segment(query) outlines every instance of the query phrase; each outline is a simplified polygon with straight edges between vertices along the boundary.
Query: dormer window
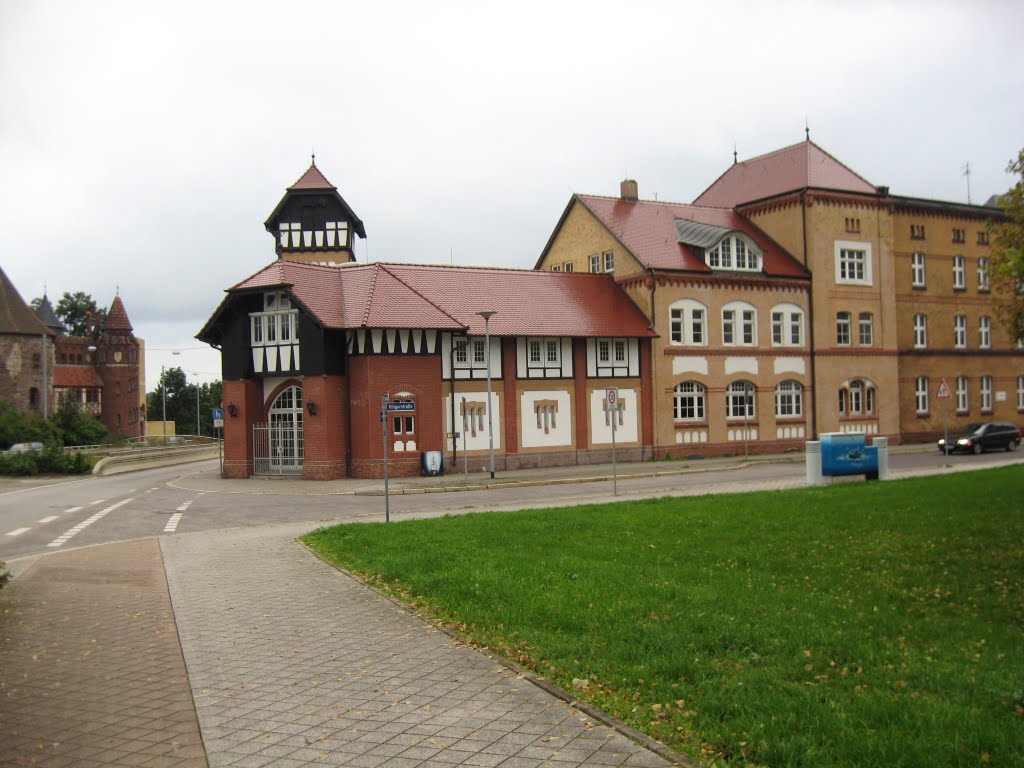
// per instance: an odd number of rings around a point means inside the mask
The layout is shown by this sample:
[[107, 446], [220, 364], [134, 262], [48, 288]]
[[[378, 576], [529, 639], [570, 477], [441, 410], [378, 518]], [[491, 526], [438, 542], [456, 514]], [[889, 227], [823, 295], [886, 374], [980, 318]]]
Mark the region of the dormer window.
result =
[[707, 250], [706, 255], [706, 262], [708, 266], [714, 269], [742, 271], [761, 271], [761, 252], [748, 240], [738, 235], [728, 235], [720, 240], [714, 247]]

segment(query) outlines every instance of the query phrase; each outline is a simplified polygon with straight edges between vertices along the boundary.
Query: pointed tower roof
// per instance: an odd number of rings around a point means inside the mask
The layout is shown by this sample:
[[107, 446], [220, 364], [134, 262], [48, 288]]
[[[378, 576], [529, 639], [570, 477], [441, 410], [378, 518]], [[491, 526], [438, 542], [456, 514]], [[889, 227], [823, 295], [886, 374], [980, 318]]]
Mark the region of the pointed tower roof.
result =
[[108, 332], [132, 332], [133, 328], [130, 322], [123, 303], [119, 295], [116, 295], [104, 322], [103, 329]]
[[298, 195], [321, 194], [326, 193], [339, 202], [354, 230], [361, 238], [366, 239], [365, 227], [363, 223], [338, 192], [336, 187], [329, 181], [313, 162], [309, 167], [299, 178], [295, 183], [288, 187], [286, 193], [265, 222], [265, 229], [276, 236], [276, 229], [275, 225], [279, 214], [289, 200]]
[[52, 331], [46, 326], [36, 313], [22, 298], [0, 267], [0, 333], [7, 334], [27, 334], [37, 335], [41, 334], [54, 335]]
[[873, 195], [879, 194], [879, 189], [808, 139], [800, 143], [734, 164], [714, 182], [693, 202], [697, 205], [728, 208], [806, 188], [814, 188]]
[[39, 307], [35, 310], [41, 321], [58, 335], [64, 333], [66, 329], [61, 320], [58, 318], [45, 291]]

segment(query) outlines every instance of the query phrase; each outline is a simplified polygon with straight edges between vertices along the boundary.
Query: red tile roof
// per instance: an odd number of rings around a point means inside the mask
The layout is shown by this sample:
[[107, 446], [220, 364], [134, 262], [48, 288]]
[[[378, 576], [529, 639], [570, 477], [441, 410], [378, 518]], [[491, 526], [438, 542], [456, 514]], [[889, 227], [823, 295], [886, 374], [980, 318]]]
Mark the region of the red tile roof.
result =
[[287, 189], [291, 190], [314, 189], [321, 189], [332, 190], [337, 188], [330, 183], [318, 168], [312, 164], [297, 181]]
[[16, 334], [41, 335], [46, 334], [51, 336], [55, 333], [45, 325], [36, 313], [22, 298], [0, 267], [0, 334]]
[[817, 188], [877, 195], [877, 188], [810, 140], [734, 164], [713, 183], [695, 200], [693, 204], [727, 208], [805, 188]]
[[[555, 273], [527, 270], [382, 263], [329, 267], [280, 260], [231, 288], [229, 293], [281, 286], [288, 288], [297, 301], [327, 328], [433, 328], [447, 330], [467, 329], [471, 334], [484, 334], [485, 322], [476, 312], [494, 310], [489, 329], [496, 336], [543, 335], [577, 337], [608, 336], [652, 336], [647, 319], [609, 276], [583, 273]], [[200, 334], [203, 339], [220, 312], [220, 308]]]
[[95, 368], [84, 366], [57, 365], [54, 370], [54, 387], [98, 388], [103, 386], [102, 380]]
[[105, 331], [122, 331], [131, 332], [133, 329], [128, 317], [125, 307], [119, 295], [116, 295], [104, 322], [103, 327]]
[[792, 256], [748, 220], [730, 209], [650, 201], [625, 201], [620, 198], [580, 195], [575, 195], [574, 200], [585, 206], [647, 269], [678, 270], [708, 273], [713, 272], [693, 248], [679, 242], [679, 233], [676, 222], [682, 220], [711, 225], [746, 234], [762, 250], [764, 274], [776, 277], [808, 277], [807, 272]]

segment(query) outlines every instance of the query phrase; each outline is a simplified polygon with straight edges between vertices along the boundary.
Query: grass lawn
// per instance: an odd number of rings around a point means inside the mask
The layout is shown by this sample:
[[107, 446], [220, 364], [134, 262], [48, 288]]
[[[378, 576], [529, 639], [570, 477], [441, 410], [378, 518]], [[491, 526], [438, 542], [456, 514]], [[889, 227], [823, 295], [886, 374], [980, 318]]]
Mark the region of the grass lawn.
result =
[[1024, 757], [1024, 466], [928, 478], [791, 491], [643, 501], [526, 512], [480, 514], [402, 523], [347, 525], [316, 531], [304, 539], [315, 551], [404, 599], [653, 737], [707, 764], [775, 766], [1022, 766]]

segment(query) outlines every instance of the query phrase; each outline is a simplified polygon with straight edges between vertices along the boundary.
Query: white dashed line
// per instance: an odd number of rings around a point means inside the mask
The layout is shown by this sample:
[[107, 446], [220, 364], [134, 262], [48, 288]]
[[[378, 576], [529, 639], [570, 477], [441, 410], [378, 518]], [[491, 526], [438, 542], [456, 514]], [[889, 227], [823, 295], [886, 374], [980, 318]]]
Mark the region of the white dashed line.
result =
[[78, 533], [110, 512], [134, 500], [133, 498], [128, 498], [114, 504], [102, 510], [75, 526], [47, 545], [52, 548], [61, 546]]
[[25, 528], [20, 528], [7, 533], [6, 536], [17, 536], [30, 530], [31, 530], [30, 526]]
[[178, 524], [182, 516], [182, 512], [177, 512], [172, 514], [164, 528], [164, 533], [171, 533], [175, 532]]
[[94, 505], [102, 504], [107, 500], [105, 499], [99, 499], [101, 500], [96, 500], [90, 503], [89, 506]]
[[68, 514], [76, 512], [84, 508], [80, 506], [75, 506], [77, 507], [72, 507], [65, 510], [64, 514]]
[[42, 523], [48, 523], [58, 519], [59, 515], [52, 515], [38, 520], [37, 522]]
[[187, 511], [187, 510], [192, 503], [192, 501], [189, 501], [184, 503], [178, 507], [177, 507], [176, 511], [178, 512], [182, 512]]

